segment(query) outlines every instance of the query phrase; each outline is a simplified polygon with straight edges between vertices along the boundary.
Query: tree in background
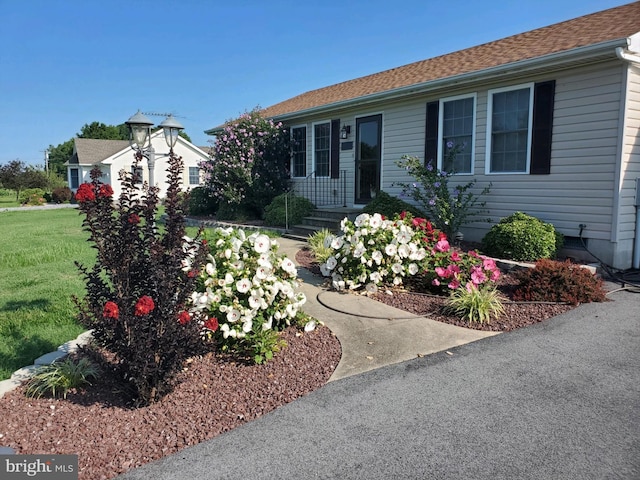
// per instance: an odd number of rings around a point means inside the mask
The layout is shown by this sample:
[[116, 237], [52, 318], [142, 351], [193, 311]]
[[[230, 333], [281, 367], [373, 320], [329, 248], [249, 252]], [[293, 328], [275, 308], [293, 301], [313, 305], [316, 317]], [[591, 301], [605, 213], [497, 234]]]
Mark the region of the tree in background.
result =
[[218, 135], [211, 151], [211, 159], [203, 162], [200, 166], [204, 172], [206, 186], [219, 202], [218, 218], [223, 219], [230, 219], [234, 216], [249, 216], [255, 218], [261, 217], [265, 206], [269, 204], [273, 198], [285, 191], [288, 185], [290, 154], [288, 129], [281, 124], [262, 117], [258, 109], [240, 115], [238, 119], [228, 121]]
[[7, 164], [0, 166], [0, 184], [4, 188], [10, 189], [16, 191], [16, 200], [19, 200], [20, 192], [25, 189], [34, 188], [39, 188], [46, 189], [49, 184], [49, 180], [45, 172], [34, 167], [28, 166], [23, 162], [18, 160], [13, 160]]
[[[125, 123], [115, 126], [93, 121], [95, 122], [84, 125], [76, 136], [78, 138], [98, 139], [109, 140], [129, 140], [129, 131], [128, 127]], [[71, 139], [54, 147], [53, 145], [49, 145], [49, 170], [66, 178], [66, 168], [64, 163], [68, 161], [73, 154], [74, 142], [72, 137]], [[181, 130], [180, 135], [188, 141], [191, 141], [189, 136]]]

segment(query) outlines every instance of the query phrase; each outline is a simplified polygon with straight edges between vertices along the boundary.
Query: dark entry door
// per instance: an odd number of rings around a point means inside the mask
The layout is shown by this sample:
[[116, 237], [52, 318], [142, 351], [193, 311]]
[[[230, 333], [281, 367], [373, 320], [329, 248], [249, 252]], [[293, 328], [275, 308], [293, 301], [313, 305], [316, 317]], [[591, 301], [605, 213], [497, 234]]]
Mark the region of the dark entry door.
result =
[[381, 139], [382, 115], [374, 115], [356, 119], [356, 145], [355, 204], [366, 204], [376, 195], [380, 187], [381, 157]]

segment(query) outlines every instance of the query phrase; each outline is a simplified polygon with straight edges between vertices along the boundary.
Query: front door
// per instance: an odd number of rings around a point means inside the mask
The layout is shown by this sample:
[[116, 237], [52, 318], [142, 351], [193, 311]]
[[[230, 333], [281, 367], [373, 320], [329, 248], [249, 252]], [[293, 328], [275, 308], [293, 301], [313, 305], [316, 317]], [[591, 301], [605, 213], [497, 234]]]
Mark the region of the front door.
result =
[[356, 119], [356, 124], [355, 195], [355, 204], [367, 204], [371, 199], [375, 197], [380, 187], [381, 157], [381, 141], [382, 115], [375, 115]]

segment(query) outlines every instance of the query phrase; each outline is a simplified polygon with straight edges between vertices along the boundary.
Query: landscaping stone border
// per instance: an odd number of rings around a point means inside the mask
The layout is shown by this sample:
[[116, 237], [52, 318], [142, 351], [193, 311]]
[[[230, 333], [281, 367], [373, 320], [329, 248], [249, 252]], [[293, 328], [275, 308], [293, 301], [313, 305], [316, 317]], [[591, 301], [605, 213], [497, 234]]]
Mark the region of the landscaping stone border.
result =
[[92, 339], [92, 333], [90, 330], [82, 333], [75, 339], [67, 342], [59, 346], [57, 350], [50, 352], [39, 357], [35, 360], [33, 365], [26, 366], [14, 372], [9, 379], [0, 381], [0, 399], [6, 393], [15, 389], [23, 382], [32, 377], [42, 366], [51, 364], [59, 360], [69, 354], [77, 351], [79, 346], [87, 344]]

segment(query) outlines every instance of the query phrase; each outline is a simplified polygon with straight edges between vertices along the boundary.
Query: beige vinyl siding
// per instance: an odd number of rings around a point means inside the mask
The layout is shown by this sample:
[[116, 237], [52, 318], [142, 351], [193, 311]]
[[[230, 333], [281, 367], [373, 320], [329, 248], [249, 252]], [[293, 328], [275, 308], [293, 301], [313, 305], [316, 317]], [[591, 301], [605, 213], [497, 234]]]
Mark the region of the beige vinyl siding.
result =
[[635, 235], [635, 210], [636, 178], [640, 178], [640, 67], [629, 65], [627, 73], [627, 98], [625, 112], [625, 121], [622, 140], [622, 171], [619, 216], [620, 220], [618, 226], [619, 240], [632, 240]]

